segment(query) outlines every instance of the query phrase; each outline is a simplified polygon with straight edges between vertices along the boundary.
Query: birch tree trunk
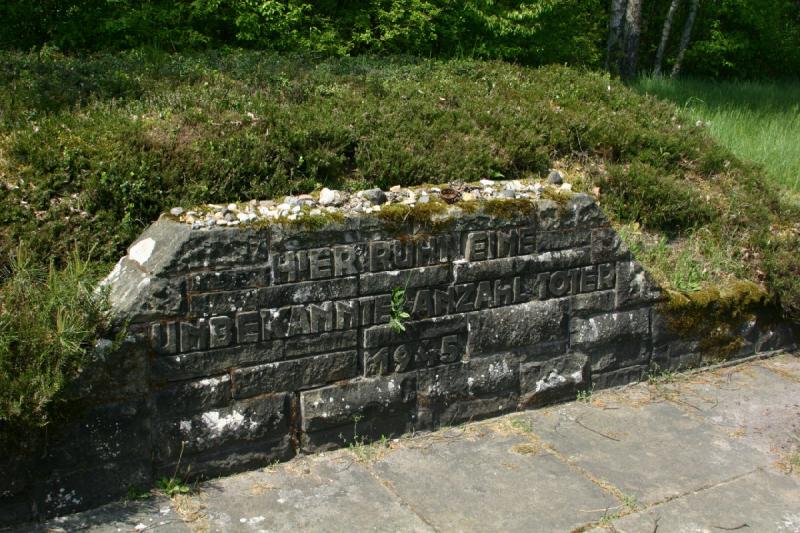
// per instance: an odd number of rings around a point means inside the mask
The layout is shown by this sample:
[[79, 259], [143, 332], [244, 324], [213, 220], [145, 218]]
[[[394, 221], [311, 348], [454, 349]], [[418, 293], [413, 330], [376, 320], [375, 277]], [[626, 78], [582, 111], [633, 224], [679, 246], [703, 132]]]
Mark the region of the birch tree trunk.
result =
[[671, 77], [674, 78], [679, 74], [685, 54], [689, 44], [693, 27], [699, 6], [700, 0], [691, 0], [690, 11], [683, 29], [683, 33], [681, 38], [679, 52], [671, 73]]
[[661, 39], [657, 50], [653, 72], [653, 75], [657, 77], [661, 75], [661, 71], [665, 52], [672, 26], [674, 15], [680, 3], [680, 0], [672, 0], [663, 25]]
[[636, 75], [638, 56], [639, 44], [641, 32], [641, 11], [642, 0], [628, 0], [625, 12], [625, 19], [623, 35], [623, 55], [620, 67], [620, 74], [623, 79], [631, 79]]
[[611, 0], [611, 4], [609, 24], [609, 28], [605, 68], [613, 74], [619, 73], [620, 58], [622, 54], [620, 46], [622, 41], [623, 31], [623, 22], [628, 0]]

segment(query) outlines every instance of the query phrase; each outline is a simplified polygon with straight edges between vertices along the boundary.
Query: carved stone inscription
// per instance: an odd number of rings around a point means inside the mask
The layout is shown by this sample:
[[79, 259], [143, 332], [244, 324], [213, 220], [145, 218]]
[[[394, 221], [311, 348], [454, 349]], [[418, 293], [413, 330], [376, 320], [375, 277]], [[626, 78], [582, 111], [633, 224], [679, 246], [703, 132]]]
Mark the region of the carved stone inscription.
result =
[[[345, 331], [367, 332], [367, 328], [387, 328], [391, 310], [391, 292], [361, 297], [315, 301], [313, 296], [304, 297], [310, 282], [343, 278], [341, 282], [366, 283], [369, 278], [358, 275], [387, 272], [399, 280], [398, 287], [414, 273], [413, 287], [406, 287], [406, 306], [411, 322], [447, 317], [462, 318], [454, 330], [423, 332], [413, 337], [381, 335], [378, 343], [366, 343], [363, 347], [363, 370], [367, 376], [453, 363], [464, 358], [469, 335], [466, 316], [483, 310], [612, 289], [616, 286], [616, 264], [612, 262], [554, 269], [537, 254], [537, 233], [532, 225], [499, 229], [458, 232], [273, 252], [266, 266], [243, 278], [248, 283], [258, 275], [266, 276], [260, 286], [281, 285], [289, 292], [298, 283], [294, 305], [269, 306], [269, 301], [236, 307], [226, 314], [214, 314], [194, 319], [161, 321], [150, 324], [149, 334], [152, 347], [158, 354], [171, 355], [197, 352]], [[483, 268], [487, 278], [465, 283], [454, 283], [453, 262], [468, 263], [488, 261]], [[202, 288], [224, 291], [227, 287], [193, 282], [193, 297], [204, 295]]]

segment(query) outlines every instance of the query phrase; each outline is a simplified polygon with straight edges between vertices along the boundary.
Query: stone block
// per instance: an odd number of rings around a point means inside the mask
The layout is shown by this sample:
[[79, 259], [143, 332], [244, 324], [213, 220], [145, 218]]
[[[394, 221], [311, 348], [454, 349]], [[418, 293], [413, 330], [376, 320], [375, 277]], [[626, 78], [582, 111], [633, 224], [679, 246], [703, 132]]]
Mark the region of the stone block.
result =
[[614, 290], [605, 290], [601, 291], [571, 295], [570, 300], [570, 316], [585, 317], [605, 312], [610, 312], [615, 309], [616, 293]]
[[633, 307], [652, 304], [662, 300], [663, 296], [662, 291], [652, 279], [650, 275], [642, 269], [638, 263], [631, 261], [621, 261], [617, 263], [617, 299], [616, 304], [618, 309]]
[[202, 454], [224, 454], [226, 449], [232, 449], [242, 445], [280, 441], [290, 434], [291, 403], [289, 394], [271, 394], [245, 400], [237, 401], [226, 407], [158, 421], [153, 441], [156, 463], [160, 465], [170, 465], [175, 463], [182, 454], [182, 464], [191, 466], [194, 456]]
[[622, 240], [618, 233], [612, 227], [599, 227], [591, 230], [591, 257], [592, 263], [598, 263], [622, 261], [631, 261], [631, 255], [629, 250]]
[[638, 365], [640, 366], [627, 367], [612, 371], [599, 373], [595, 374], [593, 371], [591, 378], [593, 387], [598, 390], [625, 385], [642, 381], [646, 379], [648, 370], [647, 366]]
[[537, 301], [483, 311], [470, 315], [470, 325], [468, 351], [471, 358], [509, 350], [521, 349], [543, 343], [567, 338], [567, 321], [568, 301], [561, 299], [541, 302]]
[[305, 250], [335, 245], [348, 245], [363, 242], [360, 233], [360, 219], [347, 217], [340, 221], [332, 220], [323, 228], [311, 230], [300, 225], [275, 225], [271, 230], [271, 254], [287, 251]]
[[252, 311], [258, 308], [260, 289], [255, 288], [242, 290], [209, 292], [189, 295], [189, 316], [206, 317], [217, 315], [232, 314], [243, 311]]
[[474, 282], [519, 276], [531, 276], [543, 272], [562, 270], [589, 265], [591, 261], [591, 252], [588, 246], [583, 247], [551, 251], [530, 255], [474, 262], [458, 262], [453, 264], [454, 280], [456, 284]]
[[416, 391], [416, 373], [410, 373], [383, 377], [362, 378], [300, 393], [300, 407], [303, 450], [308, 452], [333, 448], [351, 443], [358, 439], [372, 439], [382, 436], [396, 436], [413, 429], [415, 421]]
[[263, 287], [270, 284], [270, 270], [268, 266], [259, 268], [208, 271], [208, 270], [194, 272], [187, 275], [187, 291], [200, 293], [212, 291], [227, 291]]
[[796, 337], [789, 324], [784, 323], [772, 324], [764, 326], [760, 326], [758, 330], [758, 338], [755, 345], [755, 353], [761, 353], [782, 349], [787, 350], [792, 350], [796, 349]]
[[8, 496], [0, 494], [0, 527], [9, 526], [19, 523], [31, 521], [34, 517], [33, 512], [33, 503], [27, 495], [22, 495]]
[[139, 460], [145, 461], [149, 458], [151, 437], [150, 409], [145, 400], [136, 400], [121, 403], [107, 404], [83, 409], [75, 406], [76, 415], [70, 421], [52, 425], [49, 429], [49, 440], [46, 452], [37, 462], [36, 467], [45, 470], [56, 468], [86, 468], [104, 462], [112, 463]]
[[285, 358], [291, 358], [302, 357], [325, 352], [341, 351], [357, 347], [358, 340], [356, 330], [348, 330], [344, 331], [332, 332], [311, 335], [306, 335], [290, 338], [285, 341]]
[[169, 463], [157, 464], [155, 468], [157, 478], [166, 476], [171, 477], [177, 472], [180, 478], [187, 481], [206, 480], [236, 473], [259, 469], [273, 464], [279, 461], [288, 461], [296, 455], [293, 445], [292, 435], [288, 434], [282, 434], [278, 438], [264, 441], [239, 443], [235, 442], [218, 449], [211, 450], [183, 458], [180, 463], [175, 462]]
[[78, 399], [90, 398], [93, 403], [121, 401], [146, 394], [148, 388], [147, 375], [148, 358], [150, 354], [145, 337], [136, 330], [136, 326], [131, 326], [127, 335], [119, 345], [108, 339], [100, 339], [96, 344], [81, 374], [73, 381], [66, 384], [62, 394], [64, 399]]
[[571, 215], [571, 213], [552, 200], [542, 199], [537, 202], [537, 219], [540, 230], [547, 231], [574, 227], [574, 219]]
[[216, 227], [200, 230], [191, 230], [183, 237], [189, 225], [161, 220], [145, 232], [145, 236], [151, 236], [151, 230], [156, 230], [155, 240], [159, 241], [163, 236], [178, 235], [181, 243], [171, 249], [172, 258], [168, 263], [167, 271], [174, 274], [212, 268], [216, 270], [250, 267], [262, 267], [268, 264], [270, 228], [228, 228]]
[[643, 337], [649, 335], [649, 309], [640, 309], [636, 310], [608, 313], [587, 318], [574, 318], [571, 322], [570, 329], [572, 346], [580, 350], [601, 344], [618, 342], [627, 337]]
[[594, 199], [590, 195], [583, 193], [574, 194], [567, 204], [567, 209], [572, 211], [575, 225], [580, 228], [602, 226], [608, 226], [608, 220]]
[[697, 367], [702, 364], [703, 358], [696, 341], [684, 341], [676, 340], [676, 341], [658, 346], [654, 346], [649, 367], [649, 371], [656, 374], [666, 371], [681, 371]]
[[466, 315], [461, 314], [404, 323], [405, 331], [399, 332], [394, 331], [388, 324], [379, 325], [364, 329], [363, 334], [363, 348], [372, 348], [395, 345], [420, 339], [437, 338], [453, 334], [466, 333], [467, 329], [467, 320]]
[[588, 355], [580, 353], [571, 353], [561, 357], [529, 363], [522, 363], [520, 370], [520, 405], [527, 407], [536, 407], [560, 401], [574, 400], [578, 391], [588, 389], [590, 381], [590, 367]]
[[298, 391], [312, 387], [321, 386], [332, 382], [350, 378], [356, 376], [358, 353], [354, 350], [350, 351], [331, 353], [303, 358], [237, 369], [232, 372], [233, 386], [233, 394], [235, 398], [239, 399], [266, 393]]
[[201, 412], [226, 406], [232, 399], [230, 374], [218, 375], [201, 379], [169, 384], [153, 390], [152, 394], [156, 416], [160, 418], [167, 418], [195, 412]]
[[519, 357], [509, 352], [495, 356], [419, 371], [417, 385], [418, 427], [423, 429], [434, 428], [444, 425], [452, 425], [471, 420], [476, 420], [515, 409], [519, 394]]
[[155, 383], [160, 383], [170, 381], [180, 381], [195, 378], [218, 375], [230, 368], [260, 363], [277, 361], [284, 358], [284, 340], [255, 343], [197, 352], [174, 355], [154, 357], [151, 364], [151, 376]]
[[397, 270], [369, 273], [365, 273], [360, 276], [359, 289], [359, 294], [366, 295], [385, 293], [390, 293], [396, 288], [414, 289], [420, 287], [434, 287], [448, 284], [450, 280], [450, 264], [443, 264], [404, 270]]
[[593, 373], [599, 373], [616, 368], [638, 364], [646, 364], [650, 354], [649, 316], [651, 310], [646, 309], [608, 313], [587, 318], [572, 318], [570, 325], [570, 343], [573, 349], [587, 354], [591, 357]]
[[466, 315], [453, 315], [444, 317], [405, 323], [405, 331], [397, 332], [387, 325], [376, 326], [364, 330], [363, 344], [364, 360], [364, 372], [366, 376], [403, 372], [413, 369], [455, 362], [466, 358], [467, 331], [468, 327]]
[[570, 230], [544, 231], [537, 234], [537, 248], [539, 252], [559, 250], [580, 247], [588, 245], [592, 242], [592, 232], [588, 229], [572, 229]]
[[355, 297], [358, 293], [358, 278], [354, 276], [341, 278], [280, 285], [259, 289], [258, 308], [277, 308], [286, 306], [328, 301]]
[[50, 517], [79, 511], [91, 508], [125, 496], [129, 486], [144, 487], [151, 487], [153, 482], [151, 465], [144, 461], [126, 461], [106, 462], [96, 459], [77, 465], [71, 470], [57, 470], [44, 472], [37, 478], [34, 489], [34, 497], [37, 514], [41, 517]]

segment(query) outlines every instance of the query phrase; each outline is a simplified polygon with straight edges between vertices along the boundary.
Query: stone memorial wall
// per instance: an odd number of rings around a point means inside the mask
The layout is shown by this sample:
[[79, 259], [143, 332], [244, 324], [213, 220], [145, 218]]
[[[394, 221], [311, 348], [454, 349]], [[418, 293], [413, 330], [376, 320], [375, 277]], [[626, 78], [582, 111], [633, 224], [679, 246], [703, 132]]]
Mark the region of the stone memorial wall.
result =
[[[123, 495], [129, 486], [145, 488], [162, 475], [210, 477], [264, 465], [302, 453], [330, 449], [361, 440], [421, 431], [576, 397], [578, 391], [637, 382], [655, 368], [666, 369], [702, 363], [697, 340], [679, 338], [656, 309], [663, 296], [622, 243], [591, 197], [577, 194], [561, 203], [544, 199], [494, 214], [483, 208], [459, 209], [425, 220], [368, 214], [331, 219], [312, 230], [303, 224], [240, 225], [233, 227], [199, 227], [163, 217], [143, 234], [106, 280], [117, 317], [128, 325], [126, 338], [98, 346], [96, 368], [75, 393], [87, 403], [80, 422], [55, 431], [42, 458], [25, 470], [9, 461], [0, 510], [48, 515], [73, 510]], [[761, 325], [756, 318], [742, 322], [742, 347], [732, 356], [742, 357], [779, 348], [792, 341], [788, 327]], [[404, 332], [389, 326], [394, 289], [405, 289]]]

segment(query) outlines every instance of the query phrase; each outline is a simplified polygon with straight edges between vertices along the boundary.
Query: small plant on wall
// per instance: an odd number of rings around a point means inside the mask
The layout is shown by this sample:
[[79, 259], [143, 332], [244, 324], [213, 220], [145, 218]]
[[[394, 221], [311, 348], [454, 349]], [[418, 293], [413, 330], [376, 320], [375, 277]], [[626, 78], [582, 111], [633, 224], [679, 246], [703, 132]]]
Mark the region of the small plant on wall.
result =
[[398, 332], [396, 333], [404, 332], [406, 329], [404, 322], [411, 316], [405, 309], [406, 297], [406, 292], [405, 288], [395, 287], [392, 292], [390, 308], [390, 317], [389, 324], [393, 331]]

